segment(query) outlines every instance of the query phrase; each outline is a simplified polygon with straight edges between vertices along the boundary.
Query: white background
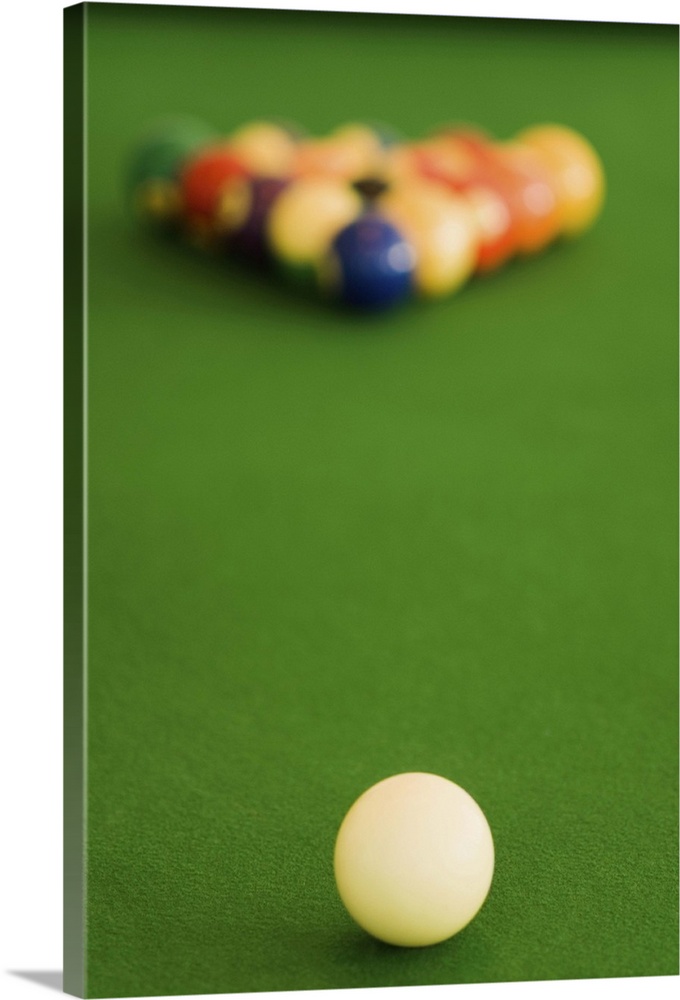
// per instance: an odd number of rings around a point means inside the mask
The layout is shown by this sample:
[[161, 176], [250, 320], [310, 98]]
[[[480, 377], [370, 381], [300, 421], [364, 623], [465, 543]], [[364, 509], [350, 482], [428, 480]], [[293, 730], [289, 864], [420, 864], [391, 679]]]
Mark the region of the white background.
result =
[[[51, 995], [45, 986], [16, 975], [16, 971], [55, 972], [62, 969], [61, 944], [61, 425], [61, 196], [62, 2], [55, 0], [17, 0], [4, 4], [0, 24], [0, 69], [4, 112], [0, 146], [0, 246], [2, 253], [0, 312], [0, 727], [3, 771], [0, 861], [0, 994], [10, 1000]], [[341, 2], [325, 0], [269, 3], [233, 1], [203, 5], [392, 12], [449, 13], [502, 16], [678, 23], [677, 5], [670, 0], [555, 0], [551, 3], [522, 0]], [[428, 1000], [446, 996], [474, 1000], [586, 997], [663, 998], [675, 995], [677, 979], [653, 979], [419, 988], [379, 991], [382, 996]], [[338, 1000], [375, 1000], [376, 990], [326, 993]]]

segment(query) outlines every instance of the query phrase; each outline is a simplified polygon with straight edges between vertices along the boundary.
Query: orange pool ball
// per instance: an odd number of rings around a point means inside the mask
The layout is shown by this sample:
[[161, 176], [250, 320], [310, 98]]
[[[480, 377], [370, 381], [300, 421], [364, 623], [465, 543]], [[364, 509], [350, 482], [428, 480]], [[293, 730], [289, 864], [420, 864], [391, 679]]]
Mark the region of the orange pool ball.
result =
[[374, 174], [381, 168], [383, 150], [378, 137], [371, 129], [358, 125], [347, 125], [337, 130], [326, 137], [301, 141], [297, 146], [294, 162], [294, 172], [300, 176], [313, 176], [334, 177], [347, 180], [351, 180]]
[[471, 206], [477, 219], [480, 234], [478, 247], [477, 270], [486, 271], [500, 267], [517, 249], [517, 224], [509, 179], [492, 160], [481, 153], [483, 139], [476, 133], [466, 131], [459, 133], [451, 131], [438, 135], [414, 148], [411, 155], [417, 164], [421, 176], [444, 185], [450, 191], [464, 195]]
[[500, 192], [508, 207], [512, 221], [511, 225], [515, 251], [522, 253], [533, 253], [542, 249], [558, 235], [560, 227], [556, 186], [554, 179], [538, 154], [529, 148], [509, 143], [497, 143], [479, 131], [466, 128], [451, 133], [451, 138], [466, 149], [475, 159], [477, 168]]
[[534, 253], [543, 249], [560, 234], [560, 216], [556, 183], [539, 155], [529, 147], [511, 143], [497, 145], [495, 152], [503, 167], [509, 176], [514, 219], [516, 223], [518, 250], [524, 253]]

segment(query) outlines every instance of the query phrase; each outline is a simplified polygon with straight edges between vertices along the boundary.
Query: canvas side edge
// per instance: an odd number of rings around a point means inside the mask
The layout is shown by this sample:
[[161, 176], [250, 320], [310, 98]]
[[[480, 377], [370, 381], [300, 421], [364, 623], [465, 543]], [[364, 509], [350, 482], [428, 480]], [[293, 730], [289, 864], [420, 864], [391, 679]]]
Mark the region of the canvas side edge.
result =
[[64, 83], [64, 197], [63, 208], [64, 294], [63, 333], [64, 441], [64, 648], [63, 652], [64, 790], [64, 882], [63, 927], [64, 992], [80, 997], [86, 996], [85, 839], [86, 801], [85, 704], [86, 663], [85, 628], [86, 547], [85, 542], [85, 345], [86, 321], [85, 270], [85, 3], [64, 9], [63, 33]]

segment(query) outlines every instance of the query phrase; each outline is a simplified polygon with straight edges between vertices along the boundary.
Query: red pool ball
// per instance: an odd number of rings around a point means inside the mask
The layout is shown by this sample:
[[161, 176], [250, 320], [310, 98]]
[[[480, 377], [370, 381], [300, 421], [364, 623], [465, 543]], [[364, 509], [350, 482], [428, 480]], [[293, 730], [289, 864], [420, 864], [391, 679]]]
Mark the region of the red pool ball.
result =
[[517, 249], [516, 221], [513, 209], [509, 180], [479, 153], [479, 145], [482, 141], [477, 133], [444, 133], [412, 148], [413, 161], [420, 175], [466, 197], [477, 216], [480, 230], [477, 270], [484, 271], [496, 268], [505, 262]]
[[181, 188], [185, 214], [190, 223], [209, 223], [213, 217], [220, 199], [229, 183], [248, 176], [248, 172], [243, 163], [225, 143], [204, 150], [187, 162], [181, 174]]
[[559, 219], [557, 207], [557, 195], [553, 180], [538, 156], [531, 151], [514, 145], [497, 143], [479, 130], [463, 127], [445, 133], [452, 141], [468, 151], [475, 161], [477, 170], [498, 190], [506, 202], [511, 216], [513, 236], [516, 250], [524, 253], [533, 253], [541, 249], [557, 235], [559, 230]]

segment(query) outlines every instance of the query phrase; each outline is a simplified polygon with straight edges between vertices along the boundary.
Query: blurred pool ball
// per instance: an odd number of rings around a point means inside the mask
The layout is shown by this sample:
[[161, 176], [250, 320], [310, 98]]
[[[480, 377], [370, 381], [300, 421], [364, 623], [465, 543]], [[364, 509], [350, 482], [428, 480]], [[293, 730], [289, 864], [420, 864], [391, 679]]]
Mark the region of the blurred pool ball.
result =
[[511, 178], [509, 188], [513, 206], [518, 250], [522, 253], [535, 253], [543, 249], [560, 234], [560, 217], [556, 182], [538, 154], [528, 146], [505, 142], [496, 146], [496, 154], [505, 170], [509, 172]]
[[359, 193], [367, 205], [371, 205], [377, 198], [385, 193], [391, 187], [390, 182], [383, 177], [376, 176], [358, 178], [352, 182], [353, 189]]
[[185, 221], [190, 237], [196, 242], [210, 245], [215, 233], [215, 216], [220, 199], [230, 184], [250, 176], [244, 164], [234, 153], [229, 145], [221, 143], [202, 150], [184, 164], [180, 179]]
[[414, 286], [420, 295], [427, 297], [438, 297], [450, 294], [463, 284], [473, 272], [477, 261], [480, 232], [475, 213], [464, 197], [448, 191], [436, 183], [420, 180], [401, 185], [396, 185], [377, 199], [376, 209], [405, 235], [415, 250]]
[[219, 200], [215, 216], [215, 227], [218, 234], [223, 235], [231, 248], [256, 262], [264, 263], [269, 257], [267, 229], [270, 214], [276, 201], [290, 183], [290, 179], [275, 177], [240, 178], [229, 185]]
[[602, 209], [605, 193], [604, 169], [598, 155], [587, 139], [572, 129], [557, 125], [539, 125], [520, 132], [513, 141], [517, 144], [531, 149], [537, 154], [554, 180], [556, 191], [560, 231], [567, 236], [577, 235], [592, 225]]
[[473, 211], [478, 225], [480, 235], [477, 254], [476, 271], [487, 272], [499, 268], [511, 257], [516, 245], [514, 237], [511, 214], [506, 200], [495, 187], [482, 183], [476, 183], [459, 190]]
[[558, 235], [559, 227], [555, 182], [537, 154], [530, 149], [514, 144], [494, 142], [487, 134], [469, 127], [450, 129], [442, 136], [473, 159], [472, 177], [495, 189], [505, 202], [511, 218], [512, 252], [533, 253], [542, 249]]
[[451, 188], [471, 183], [475, 180], [477, 163], [477, 157], [474, 150], [456, 139], [451, 133], [446, 132], [407, 146], [403, 150], [411, 159], [411, 168], [429, 179], [444, 183]]
[[368, 172], [380, 164], [385, 146], [379, 133], [369, 125], [351, 121], [340, 126], [333, 131], [329, 137], [332, 141], [345, 145], [347, 149], [351, 149]]
[[142, 137], [131, 152], [126, 171], [126, 188], [128, 197], [136, 214], [156, 226], [172, 228], [178, 222], [182, 209], [180, 174], [184, 162], [198, 150], [216, 140], [214, 130], [203, 122], [189, 118], [179, 118], [159, 122]]
[[475, 142], [467, 142], [450, 133], [444, 133], [400, 150], [393, 159], [393, 170], [397, 178], [405, 182], [416, 176], [442, 185], [447, 191], [464, 196], [473, 210], [479, 229], [476, 270], [487, 271], [499, 267], [513, 254], [517, 246], [514, 220], [508, 188], [509, 181], [477, 154], [476, 142], [482, 139], [475, 133], [465, 133]]
[[230, 135], [229, 144], [232, 150], [253, 174], [268, 176], [287, 176], [293, 169], [297, 146], [297, 142], [291, 130], [279, 123], [266, 121], [256, 121], [243, 126]]
[[347, 183], [339, 179], [311, 177], [294, 179], [274, 202], [266, 224], [267, 241], [273, 255], [283, 272], [293, 280], [307, 284], [315, 282], [317, 261], [327, 248], [336, 233], [361, 213], [363, 205], [360, 195]]
[[356, 124], [348, 124], [337, 129], [329, 135], [321, 139], [310, 139], [299, 143], [295, 160], [295, 172], [301, 176], [319, 176], [334, 177], [350, 181], [376, 172], [382, 165], [384, 149], [376, 133], [367, 126]]
[[416, 258], [414, 248], [394, 225], [377, 214], [368, 213], [355, 220], [337, 234], [328, 252], [319, 264], [319, 277], [322, 287], [348, 305], [370, 310], [377, 310], [393, 306], [409, 297], [413, 290]]

